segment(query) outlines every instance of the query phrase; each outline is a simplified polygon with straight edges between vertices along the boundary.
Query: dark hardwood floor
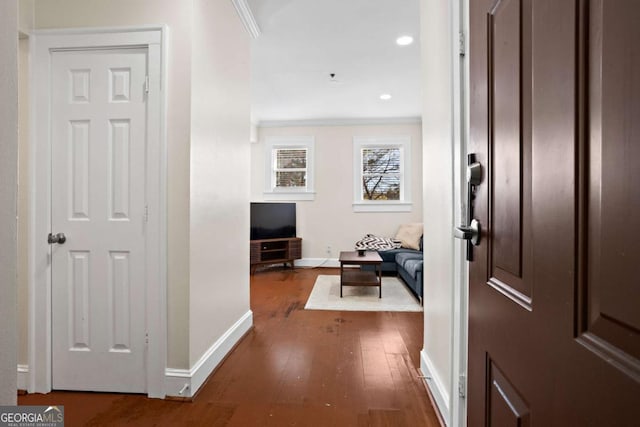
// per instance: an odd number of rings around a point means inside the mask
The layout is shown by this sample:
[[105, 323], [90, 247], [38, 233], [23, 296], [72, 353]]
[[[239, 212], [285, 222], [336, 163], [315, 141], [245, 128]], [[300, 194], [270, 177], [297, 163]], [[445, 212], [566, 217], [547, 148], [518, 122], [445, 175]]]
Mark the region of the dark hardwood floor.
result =
[[303, 310], [305, 303], [318, 274], [340, 274], [336, 269], [279, 269], [261, 270], [251, 277], [251, 308], [254, 314], [254, 327], [203, 386], [192, 402], [148, 399], [144, 396], [102, 393], [53, 392], [46, 395], [23, 395], [18, 398], [20, 405], [64, 405], [66, 426], [129, 425], [144, 426], [161, 425], [200, 426], [440, 426], [419, 374], [419, 352], [422, 346], [423, 328], [422, 313], [380, 312], [340, 312]]

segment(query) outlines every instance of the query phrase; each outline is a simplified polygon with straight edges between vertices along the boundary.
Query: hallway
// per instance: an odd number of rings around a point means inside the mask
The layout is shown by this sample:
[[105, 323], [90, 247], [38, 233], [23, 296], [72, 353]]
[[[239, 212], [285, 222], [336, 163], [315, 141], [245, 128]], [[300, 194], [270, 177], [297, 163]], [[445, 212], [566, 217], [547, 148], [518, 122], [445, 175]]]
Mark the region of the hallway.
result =
[[251, 277], [251, 306], [254, 316], [254, 327], [215, 372], [190, 403], [148, 399], [144, 396], [94, 393], [56, 392], [46, 395], [27, 395], [18, 397], [21, 405], [64, 405], [67, 426], [94, 425], [113, 425], [294, 426], [440, 426], [417, 369], [423, 336], [423, 313], [413, 313], [304, 311], [304, 305], [318, 274], [338, 274], [336, 269], [278, 269], [260, 271]]

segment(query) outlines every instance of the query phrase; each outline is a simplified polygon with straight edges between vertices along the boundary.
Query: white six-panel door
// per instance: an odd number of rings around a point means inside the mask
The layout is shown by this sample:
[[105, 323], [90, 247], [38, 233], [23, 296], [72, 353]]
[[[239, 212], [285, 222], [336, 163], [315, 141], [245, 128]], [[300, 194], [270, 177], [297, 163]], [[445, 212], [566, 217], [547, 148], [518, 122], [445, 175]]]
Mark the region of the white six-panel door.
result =
[[100, 50], [57, 52], [52, 54], [51, 135], [52, 139], [51, 232], [66, 234], [66, 243], [52, 245], [52, 384], [54, 389], [126, 392], [146, 392], [145, 352], [145, 197], [146, 103], [145, 80], [147, 65], [147, 49]]

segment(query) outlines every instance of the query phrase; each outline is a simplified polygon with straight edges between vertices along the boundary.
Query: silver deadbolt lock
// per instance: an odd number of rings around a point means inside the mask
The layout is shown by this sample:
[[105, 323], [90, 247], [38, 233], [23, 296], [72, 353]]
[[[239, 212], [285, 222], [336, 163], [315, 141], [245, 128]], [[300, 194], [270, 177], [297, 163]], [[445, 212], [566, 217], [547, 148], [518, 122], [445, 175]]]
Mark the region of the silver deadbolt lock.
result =
[[58, 233], [54, 235], [51, 233], [49, 233], [48, 238], [48, 243], [51, 244], [64, 244], [66, 241], [66, 237], [64, 233]]
[[475, 186], [479, 185], [482, 181], [482, 165], [478, 162], [473, 162], [467, 166], [467, 181], [469, 185]]
[[480, 243], [481, 229], [480, 224], [477, 220], [473, 218], [474, 214], [473, 212], [476, 187], [482, 183], [483, 177], [483, 169], [481, 164], [476, 159], [476, 155], [470, 152], [467, 156], [467, 205], [465, 223], [469, 225], [457, 226], [454, 230], [454, 237], [459, 239], [466, 240], [466, 261], [473, 261], [473, 246], [478, 246]]

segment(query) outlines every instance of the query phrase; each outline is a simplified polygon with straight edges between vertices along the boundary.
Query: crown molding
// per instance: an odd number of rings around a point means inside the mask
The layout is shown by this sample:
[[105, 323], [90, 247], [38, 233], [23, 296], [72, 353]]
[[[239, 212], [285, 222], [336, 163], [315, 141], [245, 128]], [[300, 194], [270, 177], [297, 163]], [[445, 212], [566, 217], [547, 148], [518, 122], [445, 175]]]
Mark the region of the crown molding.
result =
[[260, 128], [287, 127], [325, 126], [346, 126], [369, 125], [382, 125], [405, 124], [421, 124], [422, 120], [419, 116], [417, 117], [378, 118], [361, 118], [329, 119], [294, 120], [273, 120], [259, 121], [257, 125]]
[[261, 34], [261, 31], [246, 0], [231, 0], [245, 28], [251, 37], [254, 39], [258, 38]]

